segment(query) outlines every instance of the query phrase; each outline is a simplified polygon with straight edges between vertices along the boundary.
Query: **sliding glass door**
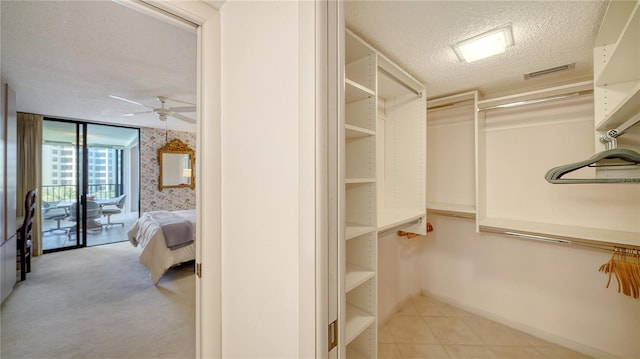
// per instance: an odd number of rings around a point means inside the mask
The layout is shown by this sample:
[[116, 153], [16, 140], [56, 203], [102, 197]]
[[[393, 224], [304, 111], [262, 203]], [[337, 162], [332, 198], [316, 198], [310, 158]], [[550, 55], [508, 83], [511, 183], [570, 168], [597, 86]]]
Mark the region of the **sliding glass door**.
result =
[[121, 127], [57, 120], [48, 118], [43, 122], [42, 213], [43, 251], [48, 252], [123, 241], [127, 240], [126, 231], [138, 215], [138, 190], [139, 186], [138, 159], [138, 146], [139, 130]]
[[86, 244], [81, 230], [83, 222], [82, 216], [84, 212], [82, 206], [83, 171], [84, 154], [81, 145], [84, 141], [84, 127], [79, 123], [44, 120], [43, 127], [42, 166], [42, 189], [41, 193], [42, 211], [43, 251], [80, 247]]

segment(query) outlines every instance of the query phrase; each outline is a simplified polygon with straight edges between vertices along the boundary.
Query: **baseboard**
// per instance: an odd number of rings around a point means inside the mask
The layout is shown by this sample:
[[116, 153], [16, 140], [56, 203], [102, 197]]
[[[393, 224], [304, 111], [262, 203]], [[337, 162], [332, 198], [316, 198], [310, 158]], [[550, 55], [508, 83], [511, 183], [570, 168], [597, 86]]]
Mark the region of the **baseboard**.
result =
[[426, 296], [431, 297], [442, 302], [449, 304], [466, 311], [483, 317], [518, 330], [547, 341], [551, 343], [559, 345], [590, 356], [597, 359], [621, 359], [620, 357], [602, 351], [584, 344], [576, 342], [567, 338], [555, 335], [527, 325], [478, 308], [470, 306], [457, 300], [432, 293], [422, 288], [421, 293]]

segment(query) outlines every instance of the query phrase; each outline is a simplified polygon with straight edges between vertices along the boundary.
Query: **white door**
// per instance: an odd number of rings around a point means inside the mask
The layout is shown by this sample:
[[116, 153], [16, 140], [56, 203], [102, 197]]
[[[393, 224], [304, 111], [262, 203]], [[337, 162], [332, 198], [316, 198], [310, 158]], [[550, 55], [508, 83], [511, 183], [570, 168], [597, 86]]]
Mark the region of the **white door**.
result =
[[[201, 270], [197, 271], [196, 288], [196, 358], [221, 358], [221, 313], [220, 290], [221, 283], [220, 270], [220, 248], [221, 244], [220, 231], [220, 102], [220, 16], [216, 8], [204, 2], [195, 1], [165, 0], [153, 1], [151, 5], [145, 2], [121, 2], [125, 5], [150, 15], [186, 27], [193, 27], [197, 31], [198, 53], [197, 115], [198, 129], [196, 166], [200, 170], [196, 171], [197, 209], [196, 263]], [[201, 186], [203, 176], [207, 181], [207, 186]], [[207, 213], [206, 222], [202, 217], [202, 213]], [[207, 238], [206, 245], [201, 238]], [[223, 2], [216, 2], [219, 7]]]

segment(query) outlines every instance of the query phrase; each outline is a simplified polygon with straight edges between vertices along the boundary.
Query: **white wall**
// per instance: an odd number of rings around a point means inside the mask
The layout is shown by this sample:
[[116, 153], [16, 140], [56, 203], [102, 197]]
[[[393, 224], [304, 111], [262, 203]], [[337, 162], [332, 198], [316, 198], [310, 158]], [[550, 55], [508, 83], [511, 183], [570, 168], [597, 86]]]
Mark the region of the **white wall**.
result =
[[397, 310], [401, 307], [412, 297], [420, 294], [421, 266], [421, 254], [424, 250], [424, 237], [415, 237], [411, 239], [397, 236], [394, 230], [378, 237], [378, 309], [379, 327], [390, 319]]
[[303, 25], [313, 27], [313, 22], [302, 24], [297, 2], [225, 2], [221, 9], [222, 75], [222, 251], [222, 357], [298, 358], [301, 335], [299, 331], [299, 300], [302, 286], [299, 280], [299, 248], [310, 241], [312, 249], [315, 239], [312, 231], [310, 236], [305, 236], [299, 218], [308, 214], [299, 207], [301, 182], [314, 167], [313, 162], [300, 162], [300, 144], [313, 143], [315, 133], [300, 131], [306, 117], [300, 117], [300, 94], [309, 89], [299, 87], [301, 60], [298, 36]]
[[[430, 215], [429, 219], [435, 230], [426, 237], [416, 237], [409, 242], [395, 238], [382, 238], [380, 245], [387, 247], [387, 251], [380, 250], [379, 271], [381, 278], [379, 285], [379, 311], [389, 311], [389, 294], [400, 288], [402, 297], [397, 301], [406, 301], [411, 294], [421, 290], [425, 293], [554, 342], [593, 354], [609, 353], [625, 358], [640, 358], [640, 301], [617, 293], [616, 283], [605, 289], [607, 275], [598, 271], [599, 266], [608, 261], [612, 253], [574, 247], [567, 247], [502, 236], [476, 233], [473, 220]], [[390, 273], [395, 273], [395, 282], [382, 279]], [[417, 274], [419, 278], [417, 288], [410, 288]], [[402, 268], [412, 264], [414, 268]]]

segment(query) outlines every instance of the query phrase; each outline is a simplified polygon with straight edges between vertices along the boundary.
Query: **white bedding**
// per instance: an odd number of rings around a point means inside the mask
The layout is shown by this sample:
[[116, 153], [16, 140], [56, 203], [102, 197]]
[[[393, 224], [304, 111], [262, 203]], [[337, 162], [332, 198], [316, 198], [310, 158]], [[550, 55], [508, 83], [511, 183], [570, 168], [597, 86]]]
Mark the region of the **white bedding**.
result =
[[195, 259], [195, 240], [196, 210], [182, 210], [170, 212], [185, 218], [193, 224], [193, 238], [194, 242], [186, 246], [171, 251], [166, 245], [165, 239], [161, 228], [152, 217], [153, 212], [144, 213], [134, 224], [128, 231], [128, 237], [133, 246], [143, 248], [139, 258], [140, 263], [144, 265], [150, 273], [151, 278], [154, 285], [158, 281], [169, 268], [175, 265]]

